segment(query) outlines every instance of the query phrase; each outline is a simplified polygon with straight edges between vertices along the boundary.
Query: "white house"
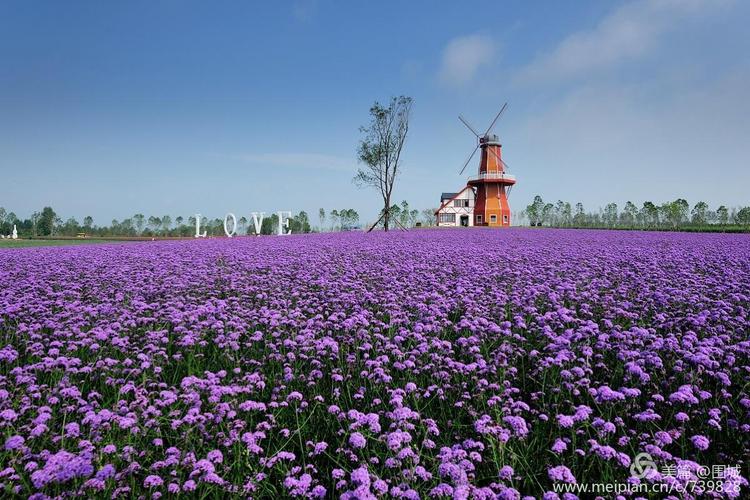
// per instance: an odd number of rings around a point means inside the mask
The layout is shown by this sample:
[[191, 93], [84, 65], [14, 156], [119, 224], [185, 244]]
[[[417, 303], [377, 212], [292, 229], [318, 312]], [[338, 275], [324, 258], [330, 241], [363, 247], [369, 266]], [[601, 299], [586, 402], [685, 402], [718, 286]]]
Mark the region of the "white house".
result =
[[457, 193], [442, 193], [440, 207], [435, 213], [437, 220], [437, 226], [448, 227], [473, 226], [473, 214], [475, 203], [475, 193], [472, 187], [467, 186]]

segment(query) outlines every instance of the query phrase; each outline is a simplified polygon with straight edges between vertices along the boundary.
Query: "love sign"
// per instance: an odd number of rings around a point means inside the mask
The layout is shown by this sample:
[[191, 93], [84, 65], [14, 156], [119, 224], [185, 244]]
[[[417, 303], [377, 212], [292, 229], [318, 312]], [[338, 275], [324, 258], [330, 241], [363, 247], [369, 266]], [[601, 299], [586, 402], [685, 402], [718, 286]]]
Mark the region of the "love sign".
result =
[[[278, 235], [288, 235], [293, 232], [289, 228], [289, 220], [292, 215], [292, 211], [278, 211]], [[226, 236], [232, 238], [236, 233], [238, 225], [236, 216], [232, 213], [227, 213], [224, 218], [223, 225]], [[265, 212], [252, 212], [251, 215], [255, 233], [259, 235], [261, 232], [262, 224], [265, 217]], [[196, 238], [205, 238], [208, 231], [201, 232], [201, 214], [195, 214]]]

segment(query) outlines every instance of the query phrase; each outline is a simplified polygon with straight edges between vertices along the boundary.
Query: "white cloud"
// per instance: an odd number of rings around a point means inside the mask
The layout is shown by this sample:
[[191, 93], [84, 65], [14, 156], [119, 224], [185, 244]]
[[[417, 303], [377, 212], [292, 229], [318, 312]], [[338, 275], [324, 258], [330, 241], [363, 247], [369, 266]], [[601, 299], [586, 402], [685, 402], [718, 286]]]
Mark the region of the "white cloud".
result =
[[451, 86], [460, 86], [469, 82], [474, 78], [478, 70], [491, 62], [496, 53], [494, 41], [488, 36], [474, 34], [452, 39], [444, 48], [439, 77], [440, 81]]
[[612, 67], [624, 62], [641, 58], [655, 48], [662, 35], [689, 19], [700, 20], [703, 14], [729, 4], [733, 0], [637, 0], [621, 7], [606, 17], [594, 29], [575, 32], [564, 39], [548, 53], [542, 54], [517, 73], [516, 82], [521, 83], [558, 81], [583, 76], [588, 76], [591, 72]]
[[588, 201], [593, 209], [613, 200], [622, 203], [628, 199], [641, 204], [645, 199], [657, 202], [683, 197], [692, 203], [703, 199], [711, 204], [746, 205], [746, 186], [750, 184], [750, 171], [746, 168], [750, 147], [746, 139], [750, 131], [746, 118], [750, 112], [750, 102], [743, 97], [750, 83], [750, 66], [739, 66], [708, 81], [658, 82], [651, 85], [635, 84], [628, 85], [612, 82], [578, 86], [558, 103], [518, 124], [508, 142], [510, 161], [520, 181], [515, 193], [529, 200], [536, 192], [546, 197]]
[[316, 0], [297, 0], [292, 7], [292, 16], [299, 22], [304, 22], [302, 23], [310, 22], [316, 14], [318, 6]]
[[309, 170], [328, 170], [353, 172], [356, 162], [349, 159], [326, 154], [310, 153], [260, 153], [256, 154], [245, 154], [232, 156], [232, 158], [255, 166], [266, 167], [299, 168]]

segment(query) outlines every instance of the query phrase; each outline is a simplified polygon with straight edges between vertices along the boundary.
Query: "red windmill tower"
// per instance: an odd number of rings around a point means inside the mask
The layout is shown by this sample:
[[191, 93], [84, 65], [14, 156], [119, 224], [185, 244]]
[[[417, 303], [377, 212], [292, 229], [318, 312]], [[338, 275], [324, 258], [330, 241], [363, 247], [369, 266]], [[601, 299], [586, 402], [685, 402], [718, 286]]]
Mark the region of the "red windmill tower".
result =
[[506, 102], [482, 136], [460, 115], [459, 119], [476, 137], [478, 142], [460, 172], [462, 174], [479, 148], [481, 151], [481, 157], [477, 176], [470, 177], [467, 184], [475, 189], [474, 226], [509, 227], [511, 222], [511, 213], [508, 201], [508, 197], [511, 188], [516, 182], [515, 177], [507, 173], [507, 164], [502, 160], [501, 151], [502, 146], [497, 135], [490, 133], [507, 106]]

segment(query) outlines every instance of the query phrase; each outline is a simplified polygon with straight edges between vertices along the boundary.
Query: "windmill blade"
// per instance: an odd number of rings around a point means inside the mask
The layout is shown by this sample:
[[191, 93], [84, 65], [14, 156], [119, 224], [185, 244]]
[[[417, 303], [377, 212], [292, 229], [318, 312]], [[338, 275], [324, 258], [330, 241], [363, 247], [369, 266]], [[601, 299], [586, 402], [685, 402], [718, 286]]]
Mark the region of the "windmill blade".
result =
[[496, 116], [488, 128], [484, 135], [487, 135], [494, 126], [497, 121], [502, 113], [503, 113], [507, 106], [507, 102], [506, 102]]
[[459, 114], [459, 120], [475, 135], [478, 139], [480, 136], [472, 126], [460, 115]]
[[459, 174], [459, 175], [463, 174], [463, 173], [465, 169], [468, 165], [472, 159], [476, 152], [479, 147], [478, 143], [465, 163]]

